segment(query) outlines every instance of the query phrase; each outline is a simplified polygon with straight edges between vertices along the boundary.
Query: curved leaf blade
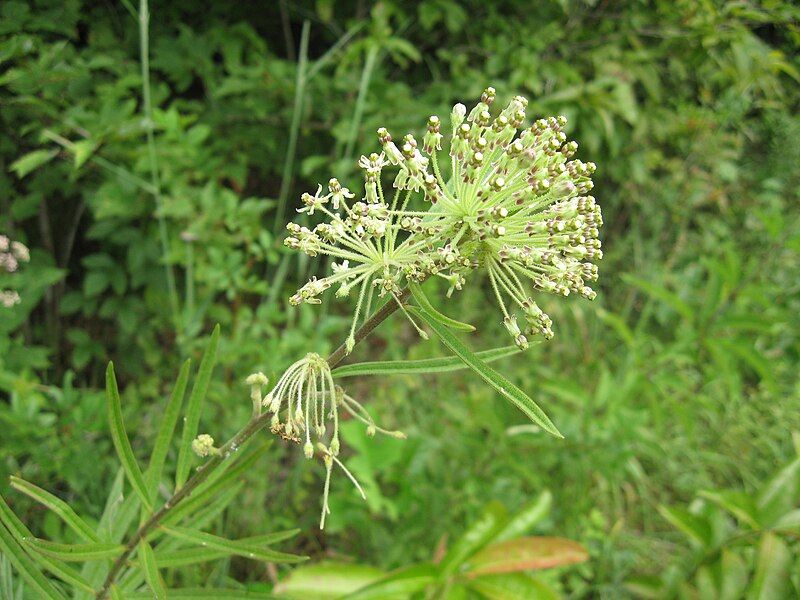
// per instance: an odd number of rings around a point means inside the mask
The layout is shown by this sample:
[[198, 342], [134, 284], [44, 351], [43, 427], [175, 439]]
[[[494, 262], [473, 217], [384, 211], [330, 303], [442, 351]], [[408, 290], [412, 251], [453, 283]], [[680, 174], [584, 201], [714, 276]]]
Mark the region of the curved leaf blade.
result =
[[50, 583], [14, 538], [11, 533], [4, 525], [0, 524], [0, 553], [7, 556], [12, 565], [32, 588], [43, 598], [54, 600], [61, 600], [65, 597], [57, 591]]
[[563, 438], [563, 436], [544, 412], [529, 396], [514, 384], [479, 358], [470, 350], [452, 333], [424, 311], [412, 307], [407, 308], [425, 321], [449, 349], [457, 356], [473, 371], [525, 414], [530, 420], [555, 437]]
[[230, 540], [212, 534], [206, 533], [183, 527], [165, 527], [160, 528], [169, 535], [179, 539], [212, 549], [226, 552], [230, 554], [252, 559], [281, 563], [297, 563], [305, 561], [307, 557], [289, 554], [249, 544], [239, 540]]
[[124, 546], [118, 544], [104, 543], [66, 544], [53, 542], [33, 537], [28, 537], [23, 540], [27, 547], [38, 553], [67, 562], [80, 562], [115, 558], [124, 551]]
[[28, 496], [46, 507], [62, 519], [64, 523], [83, 539], [88, 542], [99, 542], [100, 538], [90, 526], [65, 502], [51, 493], [33, 484], [15, 476], [10, 476], [10, 482], [12, 487]]
[[427, 312], [430, 317], [436, 320], [443, 325], [452, 329], [463, 331], [472, 332], [476, 330], [473, 325], [458, 321], [447, 316], [435, 309], [419, 285], [410, 281], [409, 288], [414, 298], [421, 309]]
[[[346, 365], [333, 369], [332, 373], [335, 377], [340, 378], [368, 375], [388, 375], [421, 374], [447, 372], [465, 369], [469, 367], [457, 356], [426, 359], [364, 362]], [[507, 346], [474, 353], [481, 359], [488, 363], [521, 352], [517, 346]]]
[[106, 373], [106, 389], [108, 416], [113, 442], [123, 468], [132, 487], [144, 506], [150, 510], [151, 505], [147, 488], [143, 475], [137, 463], [128, 437], [125, 430], [122, 413], [120, 397], [114, 371], [113, 363], [109, 362]]
[[344, 600], [381, 600], [394, 597], [407, 597], [422, 590], [435, 581], [438, 571], [435, 565], [428, 563], [422, 563], [413, 566], [397, 570], [357, 591], [343, 597]]
[[213, 369], [215, 364], [220, 332], [220, 328], [217, 323], [213, 331], [198, 370], [198, 374], [192, 389], [187, 406], [177, 464], [176, 475], [176, 491], [184, 485], [189, 473], [192, 455], [191, 444], [197, 434], [203, 401], [207, 393]]
[[146, 540], [140, 540], [138, 547], [138, 551], [139, 561], [143, 571], [146, 580], [156, 600], [162, 600], [167, 598], [167, 591], [163, 579], [161, 578], [153, 551], [151, 547]]

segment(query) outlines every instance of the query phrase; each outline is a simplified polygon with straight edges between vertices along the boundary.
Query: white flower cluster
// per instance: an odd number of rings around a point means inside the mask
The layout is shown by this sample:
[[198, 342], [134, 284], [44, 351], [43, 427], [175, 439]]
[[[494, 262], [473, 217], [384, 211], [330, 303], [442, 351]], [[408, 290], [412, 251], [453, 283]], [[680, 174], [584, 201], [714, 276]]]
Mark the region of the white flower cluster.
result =
[[[398, 146], [384, 127], [377, 131], [384, 152], [361, 157], [359, 164], [365, 175], [364, 199], [352, 203], [355, 195], [332, 178], [327, 193], [303, 194], [301, 213], [323, 213], [329, 220], [310, 228], [290, 222], [285, 244], [313, 256], [324, 254], [339, 259], [329, 277], [311, 279], [290, 298], [292, 304], [320, 302], [319, 296], [335, 284], [339, 298], [359, 290], [350, 339], [360, 317], [368, 315], [374, 293], [396, 297], [408, 281], [420, 282], [432, 276], [446, 278], [452, 291], [461, 289], [467, 276], [477, 269], [487, 274], [507, 328], [519, 347], [528, 348], [528, 336], [552, 337], [552, 322], [531, 297], [524, 282], [535, 290], [565, 295], [575, 292], [591, 300], [596, 294], [587, 283], [597, 279], [596, 261], [603, 257], [598, 236], [602, 221], [600, 209], [590, 193], [595, 165], [575, 159], [578, 143], [566, 140], [564, 116], [538, 120], [522, 130], [528, 100], [518, 95], [494, 118], [490, 112], [496, 90], [488, 87], [470, 113], [459, 103], [452, 110], [448, 179], [444, 179], [438, 159], [444, 138], [439, 117], [430, 116], [421, 149], [413, 135], [406, 135]], [[390, 164], [398, 168], [391, 200], [386, 199], [381, 183], [382, 170]], [[524, 315], [524, 326], [518, 325], [514, 307]]]
[[[30, 256], [28, 248], [23, 244], [17, 241], [11, 241], [6, 235], [0, 235], [0, 271], [11, 273], [17, 271], [19, 264], [30, 260]], [[0, 290], [0, 305], [9, 308], [19, 303], [21, 299], [17, 291], [13, 290]]]

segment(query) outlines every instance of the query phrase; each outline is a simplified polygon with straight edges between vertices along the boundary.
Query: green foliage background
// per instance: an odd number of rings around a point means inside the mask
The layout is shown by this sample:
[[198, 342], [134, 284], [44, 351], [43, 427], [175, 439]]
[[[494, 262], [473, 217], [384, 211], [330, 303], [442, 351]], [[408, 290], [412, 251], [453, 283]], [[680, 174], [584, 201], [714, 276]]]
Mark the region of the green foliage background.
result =
[[[674, 581], [690, 581], [703, 561], [656, 507], [690, 502], [704, 489], [735, 489], [749, 495], [794, 454], [791, 433], [800, 429], [800, 214], [797, 189], [800, 182], [800, 9], [787, 0], [719, 2], [471, 1], [204, 3], [182, 1], [152, 3], [150, 31], [151, 82], [160, 200], [153, 194], [135, 12], [128, 2], [7, 1], [0, 8], [0, 231], [31, 246], [32, 262], [0, 282], [18, 289], [23, 302], [0, 313], [0, 491], [37, 531], [56, 532], [60, 525], [8, 491], [8, 475], [19, 475], [54, 491], [96, 519], [116, 469], [100, 388], [106, 361], [114, 359], [134, 448], [152, 440], [171, 380], [185, 357], [197, 355], [212, 324], [221, 323], [220, 365], [213, 380], [203, 429], [224, 440], [246, 420], [250, 409], [243, 377], [257, 369], [273, 377], [302, 353], [330, 348], [345, 336], [347, 305], [289, 308], [285, 298], [319, 267], [285, 255], [280, 243], [282, 205], [334, 175], [357, 189], [356, 157], [377, 148], [373, 130], [384, 124], [394, 133], [420, 132], [429, 113], [445, 116], [455, 101], [472, 102], [486, 85], [495, 86], [502, 101], [520, 92], [530, 98], [529, 115], [566, 114], [582, 159], [597, 162], [596, 195], [604, 210], [604, 258], [596, 302], [540, 298], [556, 326], [556, 339], [501, 362], [503, 371], [545, 406], [567, 440], [555, 440], [530, 429], [473, 376], [358, 380], [353, 390], [384, 423], [409, 433], [408, 441], [370, 440], [352, 422], [344, 425], [349, 464], [367, 488], [365, 506], [342, 481], [334, 485], [330, 525], [323, 534], [315, 530], [321, 472], [276, 442], [218, 527], [232, 537], [266, 529], [304, 528], [294, 551], [352, 559], [388, 569], [428, 558], [442, 535], [456, 536], [494, 499], [515, 510], [548, 488], [555, 507], [541, 530], [582, 541], [592, 553], [590, 562], [552, 577], [562, 591], [576, 597], [621, 597], [633, 576], [671, 572]], [[505, 344], [499, 316], [486, 309], [486, 291], [473, 287], [448, 302], [447, 311], [479, 326], [470, 343], [483, 348]], [[422, 344], [398, 318], [382, 328], [359, 357], [418, 358], [443, 354], [433, 341]], [[233, 562], [230, 573], [240, 581], [265, 581], [268, 573]], [[195, 584], [222, 574], [198, 566], [184, 576]], [[175, 273], [178, 311], [172, 311], [164, 264]], [[159, 219], [167, 228], [166, 249], [159, 238]]]

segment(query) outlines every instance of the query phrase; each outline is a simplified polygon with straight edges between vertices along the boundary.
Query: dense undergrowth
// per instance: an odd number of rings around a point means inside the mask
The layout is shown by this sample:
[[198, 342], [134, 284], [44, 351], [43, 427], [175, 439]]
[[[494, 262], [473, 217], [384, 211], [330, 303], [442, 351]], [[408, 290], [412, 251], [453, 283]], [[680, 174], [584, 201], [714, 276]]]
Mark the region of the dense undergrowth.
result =
[[[799, 506], [796, 432], [800, 431], [800, 225], [799, 10], [790, 2], [380, 2], [281, 2], [257, 12], [237, 3], [153, 5], [149, 33], [152, 121], [143, 98], [137, 6], [73, 2], [3, 2], [0, 8], [0, 232], [29, 246], [32, 260], [0, 281], [19, 292], [20, 304], [0, 311], [0, 491], [34, 531], [58, 538], [62, 524], [9, 490], [9, 474], [38, 482], [96, 520], [117, 469], [106, 424], [102, 385], [107, 361], [114, 359], [134, 450], [147, 448], [159, 425], [162, 403], [184, 358], [198, 356], [214, 323], [221, 324], [219, 366], [212, 377], [204, 423], [225, 439], [249, 416], [244, 376], [259, 369], [274, 378], [302, 353], [333, 347], [350, 326], [345, 308], [289, 308], [287, 297], [318, 268], [283, 251], [281, 223], [299, 206], [297, 196], [334, 173], [345, 185], [360, 186], [354, 162], [361, 153], [379, 149], [375, 128], [422, 133], [418, 124], [494, 84], [503, 100], [525, 93], [530, 115], [566, 114], [581, 158], [598, 162], [595, 193], [604, 212], [604, 253], [596, 301], [540, 299], [556, 325], [556, 338], [503, 361], [504, 372], [545, 406], [566, 440], [545, 437], [470, 376], [363, 378], [354, 384], [372, 412], [408, 433], [408, 440], [371, 440], [349, 421], [342, 426], [351, 468], [367, 490], [367, 506], [344, 484], [332, 488], [333, 516], [324, 533], [316, 531], [318, 475], [279, 443], [272, 443], [216, 529], [227, 535], [301, 527], [292, 551], [390, 569], [429, 559], [442, 538], [455, 539], [496, 499], [514, 513], [548, 489], [554, 504], [537, 531], [581, 541], [591, 560], [544, 578], [573, 597], [619, 597], [625, 593], [678, 594], [684, 581], [709, 598], [705, 577], [718, 583], [734, 572], [753, 572], [749, 594], [757, 595], [763, 554], [782, 544], [798, 591], [797, 521], [779, 543], [761, 532], [773, 525], [747, 513], [776, 471], [788, 464], [787, 509]], [[405, 321], [395, 318], [355, 354], [360, 359], [420, 358], [444, 354], [434, 341], [420, 342]], [[479, 327], [469, 342], [475, 348], [495, 347], [507, 335], [485, 289], [447, 299], [447, 312]], [[192, 567], [180, 579], [197, 585], [231, 576], [244, 583], [271, 581], [269, 569], [236, 562]], [[675, 517], [694, 500], [693, 511], [729, 510], [711, 518], [735, 529], [727, 538], [704, 538], [696, 519]], [[747, 567], [721, 564], [733, 551]], [[736, 490], [721, 499], [710, 490]]]

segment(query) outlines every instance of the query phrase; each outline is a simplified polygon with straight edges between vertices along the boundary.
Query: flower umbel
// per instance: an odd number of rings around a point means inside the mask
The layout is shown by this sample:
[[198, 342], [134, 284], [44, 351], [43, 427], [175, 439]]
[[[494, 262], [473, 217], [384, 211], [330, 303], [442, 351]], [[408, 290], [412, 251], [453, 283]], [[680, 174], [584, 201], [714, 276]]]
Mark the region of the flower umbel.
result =
[[[430, 116], [421, 147], [410, 133], [398, 145], [384, 127], [377, 131], [383, 152], [361, 157], [358, 163], [365, 175], [364, 197], [355, 203], [353, 194], [332, 178], [327, 193], [305, 194], [300, 212], [324, 214], [328, 220], [312, 228], [290, 222], [285, 244], [313, 256], [323, 254], [336, 257], [331, 276], [310, 279], [289, 301], [319, 304], [321, 293], [335, 285], [337, 298], [355, 293], [357, 301], [347, 346], [352, 349], [353, 333], [360, 319], [368, 317], [374, 294], [396, 298], [408, 282], [421, 282], [432, 276], [444, 278], [450, 286], [448, 294], [461, 289], [472, 270], [486, 272], [507, 329], [519, 348], [527, 349], [529, 336], [553, 337], [552, 322], [530, 295], [529, 289], [563, 295], [575, 293], [592, 300], [596, 294], [587, 283], [598, 279], [595, 261], [602, 258], [599, 236], [603, 216], [591, 194], [595, 165], [574, 158], [578, 145], [563, 132], [567, 122], [563, 116], [540, 119], [523, 129], [527, 99], [517, 95], [496, 117], [489, 112], [497, 94], [490, 86], [469, 114], [461, 103], [452, 108], [448, 179], [444, 178], [440, 163], [443, 136], [439, 116]], [[390, 199], [385, 195], [381, 182], [383, 169], [390, 165], [398, 167]], [[518, 313], [525, 323], [517, 323]]]

